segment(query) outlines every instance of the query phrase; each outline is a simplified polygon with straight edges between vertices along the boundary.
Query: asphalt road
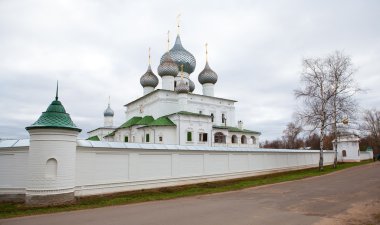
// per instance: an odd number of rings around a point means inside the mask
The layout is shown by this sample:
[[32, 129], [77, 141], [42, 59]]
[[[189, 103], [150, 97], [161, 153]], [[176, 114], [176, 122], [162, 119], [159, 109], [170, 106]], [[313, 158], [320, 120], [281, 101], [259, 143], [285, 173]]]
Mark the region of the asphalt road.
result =
[[[237, 191], [177, 199], [102, 208], [61, 213], [16, 218], [0, 220], [1, 225], [11, 224], [46, 225], [76, 224], [81, 225], [158, 225], [225, 225], [264, 225], [279, 224], [284, 225], [331, 224], [355, 224], [353, 218], [369, 218], [368, 213], [378, 212], [380, 216], [380, 163], [372, 163], [372, 164], [351, 168], [328, 175], [296, 181], [264, 186]], [[353, 222], [348, 223], [344, 220]]]

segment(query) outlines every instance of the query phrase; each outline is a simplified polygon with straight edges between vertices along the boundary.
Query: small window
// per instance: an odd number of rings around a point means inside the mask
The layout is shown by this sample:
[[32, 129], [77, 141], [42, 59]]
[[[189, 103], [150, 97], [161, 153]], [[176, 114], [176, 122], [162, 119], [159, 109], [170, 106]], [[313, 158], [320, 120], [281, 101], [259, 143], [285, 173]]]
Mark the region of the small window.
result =
[[159, 136], [159, 142], [163, 142], [163, 137], [161, 136]]
[[199, 133], [199, 142], [207, 142], [207, 133]]
[[124, 138], [124, 142], [129, 142], [128, 136], [125, 136]]
[[174, 81], [174, 87], [178, 86], [177, 85], [177, 81]]
[[222, 123], [225, 123], [226, 118], [225, 120], [225, 114], [223, 112], [222, 117]]
[[192, 132], [187, 132], [187, 141], [190, 141], [188, 142], [192, 141]]
[[345, 157], [347, 156], [346, 151], [347, 150], [343, 150], [342, 152], [342, 156]]
[[215, 114], [211, 113], [211, 122], [214, 122], [214, 115]]
[[55, 179], [57, 176], [57, 160], [53, 158], [51, 158], [47, 160], [46, 165], [45, 177], [51, 179]]
[[146, 134], [146, 142], [150, 142], [149, 138], [150, 138], [149, 134]]

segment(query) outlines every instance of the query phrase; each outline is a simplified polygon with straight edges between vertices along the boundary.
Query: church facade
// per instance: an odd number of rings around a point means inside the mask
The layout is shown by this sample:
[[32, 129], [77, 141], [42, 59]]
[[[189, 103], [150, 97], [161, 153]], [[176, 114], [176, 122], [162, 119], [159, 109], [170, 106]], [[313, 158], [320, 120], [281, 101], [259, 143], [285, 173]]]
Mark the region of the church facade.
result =
[[113, 126], [114, 111], [108, 106], [104, 113], [104, 126], [88, 132], [91, 140], [97, 140], [115, 142], [188, 145], [197, 146], [220, 146], [243, 147], [258, 147], [260, 132], [244, 129], [242, 121], [235, 122], [235, 105], [237, 101], [214, 96], [214, 88], [218, 78], [217, 73], [211, 69], [207, 57], [207, 44], [206, 48], [206, 61], [205, 66], [198, 76], [198, 80], [202, 86], [202, 94], [194, 94], [195, 84], [189, 77], [195, 71], [196, 61], [194, 56], [182, 46], [180, 35], [177, 35], [174, 46], [162, 56], [157, 70], [161, 80], [161, 89], [157, 89], [159, 78], [152, 70], [150, 62], [147, 71], [140, 77], [140, 83], [143, 88], [143, 95], [137, 99], [126, 104], [126, 122], [117, 127]]

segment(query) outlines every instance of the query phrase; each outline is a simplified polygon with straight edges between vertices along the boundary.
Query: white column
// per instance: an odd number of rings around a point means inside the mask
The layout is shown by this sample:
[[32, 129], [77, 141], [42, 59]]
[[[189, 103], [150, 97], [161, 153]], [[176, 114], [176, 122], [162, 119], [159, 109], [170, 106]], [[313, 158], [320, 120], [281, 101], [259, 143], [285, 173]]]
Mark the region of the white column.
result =
[[113, 125], [113, 116], [105, 116], [104, 119], [104, 127], [112, 127]]
[[162, 89], [167, 90], [174, 91], [174, 77], [172, 76], [163, 76], [162, 79]]
[[214, 84], [210, 83], [206, 83], [202, 85], [203, 89], [203, 95], [210, 96], [212, 96], [213, 98], [214, 94]]
[[150, 93], [154, 91], [154, 88], [152, 87], [147, 87], [149, 86], [143, 88], [143, 95], [149, 94]]
[[180, 107], [179, 111], [187, 111], [187, 94], [185, 93], [180, 93], [179, 95], [178, 93], [179, 103], [179, 109]]

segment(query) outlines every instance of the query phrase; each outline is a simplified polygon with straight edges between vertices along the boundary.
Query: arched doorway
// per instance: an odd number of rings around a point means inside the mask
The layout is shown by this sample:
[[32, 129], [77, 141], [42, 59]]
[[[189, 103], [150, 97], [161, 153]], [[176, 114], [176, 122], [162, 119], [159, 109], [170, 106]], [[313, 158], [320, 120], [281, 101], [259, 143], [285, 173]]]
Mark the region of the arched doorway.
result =
[[251, 136], [252, 142], [252, 144], [256, 144], [256, 138], [253, 136]]
[[215, 132], [214, 138], [214, 142], [217, 143], [226, 143], [225, 140], [225, 135], [221, 132], [217, 132], [216, 134]]
[[247, 144], [247, 139], [245, 135], [242, 135], [241, 138], [241, 144]]
[[238, 143], [238, 139], [236, 135], [232, 135], [231, 139], [231, 143]]

